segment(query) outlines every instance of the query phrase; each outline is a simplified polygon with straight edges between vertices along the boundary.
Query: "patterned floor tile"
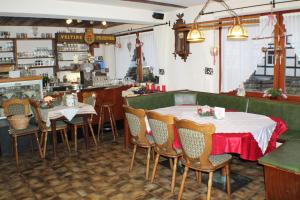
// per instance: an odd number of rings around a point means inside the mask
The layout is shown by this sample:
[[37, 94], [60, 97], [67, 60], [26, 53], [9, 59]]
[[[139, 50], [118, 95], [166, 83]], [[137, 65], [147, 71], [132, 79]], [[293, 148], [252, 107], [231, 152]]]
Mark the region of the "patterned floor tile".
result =
[[[15, 199], [30, 200], [45, 200], [47, 199], [58, 200], [70, 199], [75, 200], [142, 200], [176, 200], [181, 181], [182, 175], [177, 172], [176, 181], [175, 193], [171, 194], [171, 171], [168, 166], [158, 165], [157, 174], [152, 184], [149, 180], [145, 180], [145, 163], [146, 153], [143, 149], [138, 149], [132, 173], [128, 171], [132, 150], [125, 150], [123, 147], [123, 138], [119, 137], [116, 142], [111, 142], [111, 135], [107, 134], [103, 142], [100, 143], [98, 150], [93, 147], [86, 150], [83, 140], [79, 140], [78, 153], [68, 153], [62, 144], [58, 144], [57, 159], [53, 159], [51, 148], [47, 153], [46, 160], [41, 160], [30, 153], [21, 154], [21, 170], [19, 174], [16, 169], [14, 157], [0, 157], [0, 200], [11, 200]], [[241, 160], [237, 157], [234, 157], [231, 167], [231, 171], [249, 178], [252, 181], [232, 194], [232, 200], [260, 200], [265, 199], [263, 172], [262, 167], [255, 162], [249, 162]], [[190, 170], [183, 195], [183, 199], [189, 200], [196, 199], [205, 199], [207, 190], [206, 183], [197, 183], [195, 179], [194, 172]], [[212, 199], [218, 199], [222, 200], [226, 198], [226, 193], [217, 188], [213, 188], [212, 195]], [[150, 175], [152, 174], [153, 160], [151, 160], [150, 169]]]

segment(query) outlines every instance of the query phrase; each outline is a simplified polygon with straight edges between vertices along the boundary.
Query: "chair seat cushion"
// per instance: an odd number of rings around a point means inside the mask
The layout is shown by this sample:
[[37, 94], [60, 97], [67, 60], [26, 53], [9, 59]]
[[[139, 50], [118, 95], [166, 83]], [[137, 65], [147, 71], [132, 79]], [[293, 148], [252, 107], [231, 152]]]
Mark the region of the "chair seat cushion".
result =
[[[67, 127], [67, 123], [63, 122], [65, 121], [59, 120], [57, 121], [56, 122], [56, 129], [66, 128]], [[49, 127], [47, 127], [50, 132], [51, 130], [51, 126]]]
[[25, 129], [13, 129], [11, 128], [9, 132], [11, 133], [9, 134], [21, 135], [34, 132], [39, 130], [39, 127], [35, 125], [31, 124], [29, 124], [29, 126]]
[[211, 155], [209, 156], [209, 160], [213, 166], [216, 166], [224, 163], [230, 160], [233, 157], [229, 154], [224, 154], [220, 155]]
[[84, 123], [83, 117], [76, 117], [74, 118], [70, 121], [67, 122], [70, 123], [73, 125], [80, 125]]

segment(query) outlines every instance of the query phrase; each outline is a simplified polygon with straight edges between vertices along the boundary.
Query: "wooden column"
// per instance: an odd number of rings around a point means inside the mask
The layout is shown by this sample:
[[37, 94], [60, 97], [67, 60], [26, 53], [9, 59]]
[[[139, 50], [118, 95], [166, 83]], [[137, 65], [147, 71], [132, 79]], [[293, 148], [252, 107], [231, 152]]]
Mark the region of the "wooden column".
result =
[[142, 82], [143, 81], [142, 70], [142, 49], [140, 43], [139, 37], [139, 33], [136, 33], [137, 38], [136, 39], [136, 53], [137, 59], [136, 57], [137, 65], [137, 80], [138, 82]]
[[285, 27], [283, 23], [283, 18], [282, 14], [277, 14], [277, 23], [274, 29], [274, 57], [275, 55], [274, 62], [274, 81], [273, 85], [275, 89], [279, 88], [284, 89], [285, 83], [285, 31], [284, 33]]

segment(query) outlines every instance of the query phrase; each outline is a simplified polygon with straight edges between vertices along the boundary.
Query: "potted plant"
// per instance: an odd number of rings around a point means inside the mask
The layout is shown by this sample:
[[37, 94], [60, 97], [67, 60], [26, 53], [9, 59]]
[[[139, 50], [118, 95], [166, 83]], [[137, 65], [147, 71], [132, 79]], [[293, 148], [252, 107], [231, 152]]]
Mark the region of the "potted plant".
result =
[[263, 96], [264, 97], [266, 97], [272, 99], [276, 99], [280, 97], [285, 98], [283, 99], [287, 99], [287, 95], [283, 93], [282, 89], [280, 88], [276, 89], [272, 88], [268, 88], [270, 89], [265, 90]]

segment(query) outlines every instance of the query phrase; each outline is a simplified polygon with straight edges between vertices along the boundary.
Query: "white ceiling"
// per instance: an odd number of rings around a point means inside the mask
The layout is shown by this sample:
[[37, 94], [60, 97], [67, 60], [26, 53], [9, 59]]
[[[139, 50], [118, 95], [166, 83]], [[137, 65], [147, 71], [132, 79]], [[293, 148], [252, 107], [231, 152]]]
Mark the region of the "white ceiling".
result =
[[[124, 1], [118, 0], [61, 0], [63, 1], [67, 1], [78, 2], [96, 4], [110, 5], [123, 7], [136, 8], [149, 10], [154, 11], [166, 12], [178, 9], [180, 8], [176, 7], [149, 4], [147, 3], [141, 3]], [[164, 3], [173, 4], [188, 7], [201, 4], [207, 0], [150, 0], [152, 1]]]

